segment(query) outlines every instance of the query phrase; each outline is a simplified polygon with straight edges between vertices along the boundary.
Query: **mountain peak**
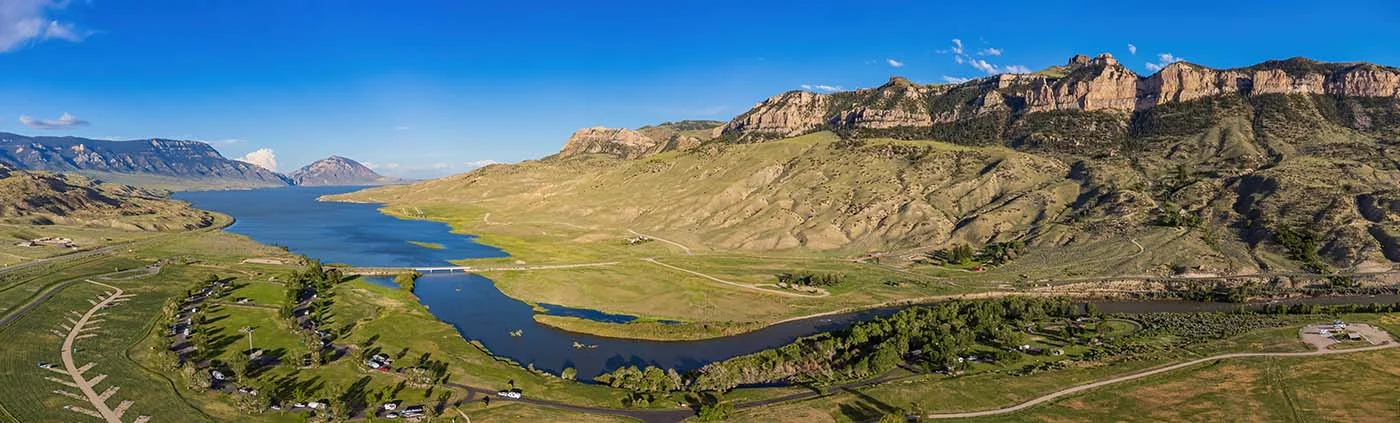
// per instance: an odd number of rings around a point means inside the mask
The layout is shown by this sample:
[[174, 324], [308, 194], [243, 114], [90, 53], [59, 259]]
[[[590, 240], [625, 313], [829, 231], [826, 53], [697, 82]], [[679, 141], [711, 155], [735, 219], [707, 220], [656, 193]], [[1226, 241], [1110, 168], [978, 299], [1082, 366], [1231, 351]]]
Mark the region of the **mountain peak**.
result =
[[369, 185], [383, 185], [403, 182], [399, 179], [382, 176], [366, 166], [354, 160], [342, 156], [335, 155], [319, 160], [299, 169], [288, 176], [294, 185], [305, 186]]

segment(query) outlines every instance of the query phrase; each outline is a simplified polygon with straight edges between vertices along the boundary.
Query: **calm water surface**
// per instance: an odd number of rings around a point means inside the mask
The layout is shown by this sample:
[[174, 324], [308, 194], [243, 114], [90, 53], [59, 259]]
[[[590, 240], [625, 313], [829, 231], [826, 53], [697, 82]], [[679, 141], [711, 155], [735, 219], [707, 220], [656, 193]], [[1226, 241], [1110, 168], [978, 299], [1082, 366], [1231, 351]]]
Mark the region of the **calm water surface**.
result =
[[[710, 340], [666, 342], [609, 338], [567, 332], [535, 323], [533, 307], [502, 294], [490, 280], [476, 274], [427, 274], [416, 283], [416, 293], [434, 315], [457, 328], [464, 338], [480, 341], [494, 354], [556, 373], [567, 367], [574, 367], [582, 380], [627, 365], [670, 367], [683, 372], [709, 363], [786, 344], [802, 336], [844, 328], [852, 323], [895, 313], [895, 309], [883, 309], [784, 323], [745, 334]], [[233, 215], [238, 221], [228, 231], [246, 235], [260, 242], [288, 247], [291, 251], [327, 262], [366, 266], [443, 266], [448, 260], [505, 256], [501, 250], [476, 243], [473, 236], [452, 234], [446, 224], [425, 221], [401, 220], [379, 213], [377, 205], [315, 201], [318, 196], [354, 191], [355, 187], [300, 187], [258, 190], [179, 193], [175, 197], [192, 203], [197, 207]], [[1177, 301], [1123, 302], [1096, 302], [1100, 310], [1107, 313], [1229, 311], [1241, 305]], [[629, 322], [636, 317], [542, 303], [546, 313], [617, 323]], [[1323, 304], [1366, 303], [1396, 303], [1400, 297], [1334, 297], [1294, 300], [1298, 302]], [[441, 244], [441, 250], [413, 245], [410, 241]], [[373, 283], [395, 286], [388, 278], [366, 278]], [[509, 335], [518, 329], [524, 336]], [[574, 343], [587, 346], [576, 350]]]
[[[854, 322], [891, 314], [895, 310], [878, 310], [785, 323], [746, 334], [710, 340], [669, 342], [618, 339], [567, 332], [535, 323], [531, 306], [502, 294], [491, 281], [476, 274], [427, 274], [416, 283], [416, 293], [434, 315], [457, 328], [465, 338], [479, 341], [495, 354], [554, 373], [573, 366], [583, 379], [626, 365], [655, 365], [685, 371], [712, 362], [787, 344], [802, 336], [843, 328]], [[342, 263], [360, 266], [438, 266], [454, 259], [505, 256], [501, 250], [474, 242], [474, 237], [450, 233], [450, 228], [442, 223], [398, 219], [379, 213], [377, 205], [315, 201], [323, 195], [354, 191], [356, 187], [301, 187], [257, 190], [177, 193], [175, 197], [190, 202], [196, 207], [233, 215], [238, 221], [226, 230], [248, 236], [259, 242], [284, 246], [293, 252], [331, 263]], [[636, 317], [547, 304], [541, 305], [549, 313], [620, 324]], [[442, 250], [413, 245], [409, 241], [442, 244]], [[395, 286], [389, 278], [366, 278], [369, 282]], [[523, 330], [523, 336], [510, 336], [515, 330]], [[574, 349], [575, 342], [587, 347]]]

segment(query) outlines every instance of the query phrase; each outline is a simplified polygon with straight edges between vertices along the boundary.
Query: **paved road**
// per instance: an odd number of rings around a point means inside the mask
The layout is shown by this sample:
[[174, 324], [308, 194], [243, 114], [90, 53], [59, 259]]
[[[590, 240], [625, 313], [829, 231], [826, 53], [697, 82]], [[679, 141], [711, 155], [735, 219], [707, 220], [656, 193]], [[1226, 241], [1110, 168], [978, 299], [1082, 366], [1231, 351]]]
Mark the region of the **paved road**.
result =
[[1137, 379], [1197, 365], [1211, 361], [1236, 358], [1255, 357], [1303, 357], [1350, 353], [1379, 350], [1398, 347], [1400, 344], [1392, 342], [1386, 344], [1362, 348], [1343, 350], [1322, 350], [1294, 353], [1235, 353], [1218, 355], [1148, 370], [1141, 372], [1068, 388], [1012, 406], [999, 409], [970, 412], [931, 414], [924, 416], [930, 419], [947, 419], [980, 417], [1012, 413], [1061, 398], [1108, 385]]
[[[0, 328], [2, 328], [40, 304], [47, 300], [59, 291], [75, 283], [84, 281], [86, 278], [76, 278], [55, 284], [51, 286], [29, 302], [19, 308], [0, 318]], [[96, 278], [102, 278], [106, 276], [126, 272], [120, 271], [101, 275], [97, 275]], [[161, 269], [157, 267], [152, 270], [147, 276], [157, 274]]]
[[26, 268], [43, 264], [65, 261], [80, 258], [101, 254], [105, 254], [114, 251], [115, 246], [110, 246], [92, 250], [77, 252], [58, 256], [35, 260], [2, 268], [0, 268], [0, 275]]

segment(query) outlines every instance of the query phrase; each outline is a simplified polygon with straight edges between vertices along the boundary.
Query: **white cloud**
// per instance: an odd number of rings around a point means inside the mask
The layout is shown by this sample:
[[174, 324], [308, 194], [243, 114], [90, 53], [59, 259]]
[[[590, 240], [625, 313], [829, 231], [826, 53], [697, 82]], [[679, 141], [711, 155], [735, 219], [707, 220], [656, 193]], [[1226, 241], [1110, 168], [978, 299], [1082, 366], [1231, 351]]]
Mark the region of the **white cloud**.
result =
[[1025, 73], [1029, 73], [1028, 67], [1017, 65], [1009, 65], [1004, 68], [983, 59], [975, 58], [979, 56], [992, 57], [1000, 57], [1004, 52], [1004, 50], [992, 47], [988, 47], [977, 51], [975, 55], [967, 53], [967, 50], [961, 39], [955, 37], [952, 41], [952, 48], [945, 50], [936, 50], [941, 54], [952, 54], [954, 62], [958, 64], [966, 64], [976, 69], [981, 72], [992, 75], [1002, 72]]
[[999, 69], [997, 66], [980, 59], [970, 59], [969, 62], [970, 66], [990, 75], [999, 73]]
[[948, 76], [946, 75], [941, 78], [947, 83], [959, 84], [967, 82], [971, 80], [970, 78], [966, 78], [953, 76]]
[[76, 42], [82, 41], [89, 33], [79, 30], [73, 23], [54, 20], [48, 16], [51, 11], [65, 8], [69, 2], [54, 0], [2, 0], [0, 4], [0, 52], [12, 51], [24, 46], [33, 41], [55, 39]]
[[892, 59], [886, 59], [887, 64], [892, 67], [898, 68], [904, 66], [904, 63], [891, 58]]
[[395, 130], [400, 131], [404, 131], [411, 130], [413, 126], [407, 125], [399, 125], [394, 128]]
[[1133, 44], [1129, 43], [1127, 47], [1128, 47], [1130, 54], [1135, 55], [1137, 52], [1137, 47]]
[[464, 163], [469, 168], [479, 168], [502, 163], [497, 161], [488, 159], [486, 160], [478, 160]]
[[803, 90], [814, 91], [830, 92], [841, 91], [845, 89], [840, 86], [836, 86], [821, 84], [803, 84], [800, 86]]
[[236, 159], [238, 160], [259, 166], [272, 171], [277, 171], [278, 165], [275, 152], [272, 149], [263, 147], [249, 153], [242, 157]]
[[1153, 71], [1157, 71], [1172, 63], [1183, 61], [1186, 59], [1174, 56], [1172, 53], [1158, 53], [1158, 62], [1154, 63], [1150, 62], [1146, 63], [1146, 69]]
[[89, 122], [78, 118], [70, 113], [65, 112], [59, 118], [52, 120], [36, 119], [27, 115], [22, 115], [18, 118], [20, 123], [31, 128], [49, 130], [69, 128], [79, 126], [86, 126], [90, 124]]

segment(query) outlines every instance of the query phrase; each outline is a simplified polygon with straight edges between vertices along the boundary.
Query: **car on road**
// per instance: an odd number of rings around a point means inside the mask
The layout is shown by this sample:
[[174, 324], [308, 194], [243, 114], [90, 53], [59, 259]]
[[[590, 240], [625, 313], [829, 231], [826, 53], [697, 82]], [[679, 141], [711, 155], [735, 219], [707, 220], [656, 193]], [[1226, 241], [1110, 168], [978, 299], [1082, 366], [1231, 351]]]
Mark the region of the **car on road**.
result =
[[498, 392], [498, 395], [504, 397], [514, 399], [518, 399], [522, 398], [521, 392], [513, 391], [507, 391], [503, 390]]

